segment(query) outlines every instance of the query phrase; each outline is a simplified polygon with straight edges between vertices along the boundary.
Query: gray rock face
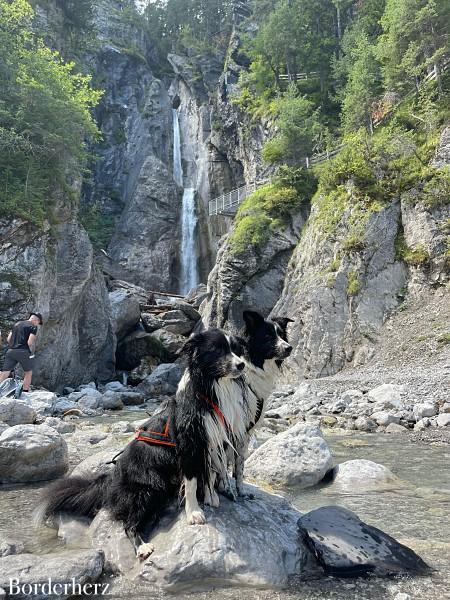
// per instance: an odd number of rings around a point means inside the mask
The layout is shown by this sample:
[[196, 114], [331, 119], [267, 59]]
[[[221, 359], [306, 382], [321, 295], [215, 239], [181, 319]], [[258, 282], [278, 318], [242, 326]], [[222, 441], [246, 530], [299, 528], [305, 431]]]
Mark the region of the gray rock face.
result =
[[[5, 242], [0, 248], [0, 279], [2, 283], [0, 294], [0, 315], [3, 322], [11, 323], [22, 318], [33, 305], [43, 314], [44, 324], [38, 336], [36, 359], [33, 383], [51, 389], [62, 389], [63, 385], [77, 384], [95, 377], [104, 378], [111, 375], [114, 365], [115, 342], [110, 322], [107, 292], [103, 277], [94, 264], [93, 249], [85, 232], [58, 198], [58, 223], [51, 231], [38, 231], [31, 225], [19, 219], [0, 222], [0, 236]], [[64, 382], [60, 376], [64, 372]]]
[[229, 247], [225, 239], [218, 252], [216, 263], [208, 278], [209, 299], [205, 301], [201, 308], [204, 325], [222, 327], [227, 323], [236, 330], [243, 326], [242, 313], [245, 309], [256, 309], [266, 317], [275, 305], [280, 296], [289, 259], [297, 243], [307, 215], [306, 208], [304, 211], [295, 216], [279, 231], [274, 232], [267, 244], [261, 248], [250, 246], [243, 253], [234, 253]]
[[111, 270], [119, 276], [152, 290], [177, 289], [176, 281], [178, 253], [178, 220], [181, 203], [179, 191], [164, 163], [158, 157], [150, 155], [146, 157], [138, 176], [135, 189], [129, 199], [110, 244], [108, 253], [112, 260]]
[[275, 486], [296, 486], [304, 488], [312, 486], [322, 480], [326, 473], [332, 466], [332, 457], [329, 448], [318, 427], [297, 423], [296, 425], [268, 440], [252, 453], [245, 463], [245, 476], [258, 482], [262, 482]]
[[[74, 579], [76, 584], [82, 585], [89, 582], [94, 582], [98, 580], [103, 571], [104, 559], [102, 552], [92, 550], [84, 551], [76, 551], [72, 550], [54, 554], [35, 555], [29, 554], [12, 555], [0, 558], [0, 587], [10, 591], [10, 579], [18, 579], [21, 585], [27, 589], [29, 585], [37, 586], [37, 593], [32, 596], [38, 600], [49, 598], [49, 591], [44, 586], [50, 578], [54, 585], [72, 584]], [[30, 598], [29, 594], [18, 592], [12, 595], [17, 598]], [[58, 595], [59, 598], [67, 598], [73, 595], [68, 588], [70, 593]]]
[[[155, 333], [151, 334], [144, 331], [139, 330], [133, 332], [128, 335], [119, 343], [116, 356], [117, 360], [117, 368], [129, 371], [138, 368], [143, 358], [151, 356], [159, 360], [165, 360], [169, 356], [170, 352], [165, 349]], [[174, 335], [167, 333], [167, 336]]]
[[46, 417], [44, 424], [55, 429], [58, 433], [62, 434], [73, 433], [75, 430], [75, 424], [69, 421], [65, 421], [62, 419], [55, 417]]
[[46, 425], [19, 425], [9, 428], [0, 435], [0, 483], [18, 483], [47, 480], [59, 477], [64, 474], [68, 466], [68, 455], [67, 444], [59, 433], [54, 429]]
[[369, 460], [359, 459], [346, 461], [338, 465], [334, 469], [334, 485], [340, 489], [351, 491], [356, 489], [361, 490], [367, 490], [385, 487], [401, 487], [403, 484], [390, 470], [382, 465]]
[[430, 573], [431, 569], [417, 554], [382, 531], [363, 522], [352, 512], [342, 507], [334, 506], [326, 506], [310, 512], [302, 516], [299, 520], [299, 526], [300, 538], [313, 552], [327, 575], [344, 576], [359, 576], [371, 573], [378, 575], [389, 575], [401, 573], [424, 574]]
[[165, 329], [158, 329], [151, 334], [153, 338], [159, 341], [166, 353], [169, 358], [174, 358], [178, 352], [182, 347], [186, 341], [186, 338], [178, 334], [168, 331]]
[[194, 327], [195, 322], [190, 319], [183, 311], [179, 310], [172, 310], [163, 314], [161, 318], [163, 322], [163, 327], [168, 331], [180, 335], [187, 335], [191, 333]]
[[131, 291], [123, 289], [118, 289], [109, 293], [109, 298], [111, 313], [112, 324], [114, 332], [119, 340], [132, 330], [135, 325], [140, 321], [140, 310], [139, 299]]
[[35, 422], [36, 418], [36, 412], [26, 403], [20, 400], [13, 398], [4, 398], [0, 400], [0, 421], [1, 421], [11, 426], [22, 424], [30, 424]]
[[[289, 327], [290, 341], [295, 349], [285, 364], [286, 369], [297, 377], [307, 373], [308, 378], [333, 374], [354, 358], [355, 349], [361, 344], [366, 344], [365, 357], [370, 356], [371, 347], [366, 345], [369, 335], [375, 334], [383, 324], [386, 314], [398, 305], [397, 294], [406, 282], [406, 269], [395, 257], [395, 242], [397, 235], [400, 203], [393, 203], [384, 209], [369, 216], [362, 236], [363, 252], [339, 254], [340, 245], [344, 243], [347, 233], [347, 221], [351, 216], [351, 211], [346, 211], [332, 236], [324, 235], [320, 212], [320, 198], [313, 206], [306, 231], [294, 252], [286, 272], [283, 292], [273, 311], [275, 315], [299, 316]], [[351, 282], [358, 281], [350, 295], [348, 291]], [[384, 241], [383, 245], [378, 244], [381, 236]], [[363, 360], [360, 352], [358, 360]]]
[[248, 485], [246, 490], [254, 494], [255, 500], [235, 503], [221, 498], [220, 509], [206, 509], [207, 524], [200, 526], [192, 526], [187, 524], [184, 512], [178, 514], [174, 520], [173, 515], [163, 520], [150, 541], [155, 546], [155, 551], [148, 560], [143, 563], [138, 578], [153, 583], [157, 586], [172, 591], [183, 588], [195, 588], [214, 585], [224, 586], [235, 585], [273, 587], [285, 586], [290, 575], [307, 573], [310, 567], [309, 556], [303, 545], [297, 543], [296, 524], [300, 515], [287, 501], [278, 496], [266, 493]]

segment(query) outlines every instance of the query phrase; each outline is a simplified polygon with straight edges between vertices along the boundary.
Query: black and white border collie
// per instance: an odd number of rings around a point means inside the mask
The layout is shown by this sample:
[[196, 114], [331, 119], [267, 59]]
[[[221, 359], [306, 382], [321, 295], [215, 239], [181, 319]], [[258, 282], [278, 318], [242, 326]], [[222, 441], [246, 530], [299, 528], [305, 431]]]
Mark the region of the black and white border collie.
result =
[[44, 492], [36, 517], [40, 521], [63, 513], [73, 515], [92, 517], [102, 508], [106, 508], [114, 519], [122, 522], [139, 558], [144, 559], [152, 552], [152, 546], [143, 543], [144, 528], [155, 521], [170, 501], [176, 498], [184, 484], [186, 517], [189, 524], [203, 524], [206, 518], [198, 503], [197, 492], [206, 503], [217, 506], [219, 501], [214, 487], [217, 474], [226, 473], [227, 463], [225, 449], [236, 443], [243, 444], [247, 436], [247, 422], [250, 417], [242, 389], [242, 373], [247, 361], [231, 351], [230, 338], [217, 328], [194, 335], [186, 342], [181, 352], [187, 359], [187, 368], [179, 385], [176, 396], [160, 411], [151, 417], [143, 429], [118, 458], [112, 472], [95, 477], [68, 477], [51, 484]]
[[[250, 439], [255, 430], [262, 424], [267, 405], [267, 400], [273, 389], [275, 381], [280, 374], [283, 361], [291, 354], [292, 348], [287, 339], [287, 326], [293, 319], [282, 317], [274, 317], [266, 319], [255, 311], [244, 311], [243, 316], [245, 326], [240, 336], [231, 337], [231, 345], [234, 353], [241, 357], [245, 363], [245, 367], [242, 378], [234, 382], [230, 381], [228, 385], [236, 395], [243, 394], [243, 402], [247, 408], [245, 428], [245, 434], [235, 438], [233, 451], [228, 451], [228, 459], [232, 466], [238, 496], [245, 496], [243, 484], [244, 463], [248, 453], [248, 447]], [[234, 498], [234, 494], [230, 486], [229, 480], [222, 480], [222, 489], [228, 497]], [[238, 404], [238, 400], [233, 403]]]

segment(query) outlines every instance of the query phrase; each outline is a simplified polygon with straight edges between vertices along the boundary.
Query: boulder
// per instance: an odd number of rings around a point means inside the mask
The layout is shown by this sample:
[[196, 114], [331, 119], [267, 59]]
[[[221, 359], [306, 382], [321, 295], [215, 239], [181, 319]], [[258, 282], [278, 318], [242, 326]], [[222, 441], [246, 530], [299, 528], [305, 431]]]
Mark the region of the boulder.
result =
[[125, 391], [120, 394], [121, 400], [125, 406], [138, 406], [144, 402], [145, 398], [143, 394], [137, 391]]
[[[219, 509], [205, 508], [207, 522], [203, 525], [188, 525], [184, 511], [174, 506], [163, 518], [149, 540], [155, 549], [150, 558], [131, 574], [140, 582], [144, 581], [171, 592], [218, 586], [280, 587], [286, 585], [291, 575], [303, 575], [316, 566], [305, 546], [298, 542], [297, 523], [300, 513], [282, 497], [267, 493], [251, 486], [246, 486], [246, 490], [254, 495], [253, 501], [233, 502], [221, 497]], [[137, 561], [131, 555], [131, 545], [125, 537], [121, 526], [110, 521], [106, 514], [99, 515], [91, 525], [91, 535], [99, 547], [105, 548], [107, 561], [117, 571], [130, 568], [130, 564], [136, 568]]]
[[404, 427], [404, 426], [397, 423], [392, 422], [386, 427], [385, 432], [389, 434], [402, 433], [408, 432], [408, 428]]
[[346, 491], [363, 490], [367, 490], [376, 489], [380, 487], [401, 487], [403, 484], [387, 467], [369, 460], [359, 459], [345, 461], [333, 468], [333, 474], [334, 486]]
[[438, 427], [445, 427], [450, 426], [450, 414], [448, 413], [441, 413], [443, 414], [439, 414], [436, 418], [436, 423]]
[[401, 392], [403, 391], [403, 386], [391, 384], [382, 384], [368, 392], [368, 398], [370, 402], [375, 402], [377, 405], [377, 410], [383, 410], [395, 408], [401, 408], [402, 406]]
[[148, 397], [175, 393], [179, 382], [182, 376], [183, 372], [182, 366], [176, 363], [163, 363], [156, 368], [142, 383], [138, 385], [136, 389], [145, 396]]
[[355, 421], [355, 426], [357, 430], [367, 432], [372, 432], [376, 430], [377, 426], [377, 424], [371, 419], [366, 416], [359, 416]]
[[[99, 549], [105, 554], [105, 569], [109, 572], [118, 574], [123, 573], [127, 573], [133, 569], [137, 564], [136, 554], [130, 541], [126, 534], [122, 524], [116, 521], [112, 520], [109, 514], [106, 510], [101, 510], [95, 517], [86, 533], [91, 542], [92, 547]], [[72, 523], [77, 523], [73, 520]]]
[[169, 355], [163, 343], [152, 334], [140, 330], [134, 331], [129, 334], [119, 343], [116, 354], [116, 367], [121, 370], [130, 371], [139, 366], [142, 359], [149, 355], [165, 361]]
[[105, 384], [104, 389], [106, 391], [112, 391], [117, 392], [126, 391], [128, 388], [120, 382], [118, 381], [112, 381]]
[[120, 392], [108, 391], [104, 393], [100, 401], [100, 405], [103, 409], [108, 410], [122, 410], [124, 406], [121, 397], [122, 394]]
[[71, 400], [64, 398], [59, 398], [53, 406], [52, 411], [53, 415], [62, 415], [69, 411], [75, 410], [79, 410], [77, 403]]
[[151, 333], [157, 330], [162, 328], [164, 325], [164, 321], [158, 316], [151, 313], [141, 313], [141, 317], [144, 328], [146, 332]]
[[357, 389], [349, 389], [344, 392], [340, 397], [340, 401], [341, 401], [347, 405], [351, 404], [356, 402], [357, 403], [363, 399], [363, 392]]
[[199, 284], [197, 287], [192, 289], [186, 297], [186, 301], [190, 303], [194, 308], [198, 309], [205, 298], [207, 298], [209, 294], [207, 288], [206, 284]]
[[20, 399], [22, 401], [29, 405], [35, 412], [37, 416], [42, 417], [52, 415], [54, 405], [57, 400], [57, 395], [46, 390], [36, 390], [28, 393], [23, 393]]
[[73, 433], [75, 430], [75, 424], [70, 421], [65, 421], [62, 419], [55, 417], [47, 417], [44, 422], [44, 424], [55, 429], [58, 433], [62, 434]]
[[10, 426], [2, 421], [0, 421], [0, 435], [7, 429], [10, 427]]
[[[13, 555], [0, 558], [0, 587], [10, 590], [10, 579], [19, 579], [21, 588], [25, 593], [15, 590], [9, 596], [20, 599], [30, 598], [30, 594], [25, 592], [32, 585], [33, 593], [33, 600], [42, 600], [54, 596], [48, 592], [49, 578], [53, 585], [57, 584], [61, 585], [68, 584], [70, 593], [58, 593], [56, 597], [62, 599], [74, 596], [77, 592], [71, 591], [70, 586], [74, 584], [82, 585], [97, 581], [102, 574], [104, 562], [104, 557], [102, 552], [94, 550], [72, 550], [51, 554], [37, 555], [27, 554]], [[100, 593], [102, 588], [98, 588]]]
[[0, 557], [4, 557], [7, 556], [20, 554], [24, 552], [24, 546], [22, 542], [19, 542], [0, 535]]
[[201, 319], [201, 315], [200, 314], [193, 305], [186, 302], [179, 300], [172, 302], [174, 310], [181, 311], [189, 319], [195, 323]]
[[314, 551], [315, 556], [327, 575], [346, 577], [352, 576], [356, 577], [371, 574], [382, 576], [404, 573], [428, 575], [432, 570], [421, 558], [410, 549], [382, 531], [363, 522], [352, 512], [342, 507], [336, 506], [325, 506], [307, 513], [300, 518], [298, 524], [301, 541]]
[[23, 424], [30, 424], [35, 422], [36, 418], [36, 413], [33, 408], [23, 401], [12, 398], [4, 398], [0, 400], [0, 421], [1, 421], [11, 426]]
[[326, 473], [332, 466], [332, 458], [330, 450], [320, 430], [317, 426], [308, 425], [300, 422], [285, 431], [268, 440], [252, 453], [245, 464], [245, 473], [248, 478], [274, 486], [295, 486], [303, 488], [310, 487], [321, 481]]
[[151, 335], [155, 338], [161, 343], [163, 347], [168, 353], [170, 358], [175, 358], [178, 352], [182, 347], [186, 341], [186, 338], [180, 335], [173, 333], [162, 328], [153, 332]]
[[68, 455], [67, 444], [57, 431], [47, 425], [16, 425], [3, 432], [0, 437], [0, 483], [20, 483], [53, 479], [62, 476], [68, 468]]
[[417, 422], [414, 426], [414, 430], [422, 431], [423, 430], [431, 426], [431, 421], [430, 419], [426, 417], [418, 421]]
[[381, 426], [387, 426], [392, 423], [397, 425], [400, 421], [400, 417], [392, 414], [386, 411], [379, 411], [371, 414], [371, 419]]
[[413, 406], [413, 414], [416, 421], [418, 421], [426, 417], [431, 417], [435, 416], [438, 412], [437, 405], [431, 402], [427, 402], [423, 403], [417, 404]]
[[123, 449], [124, 445], [111, 448], [91, 455], [76, 466], [70, 475], [76, 476], [87, 475], [97, 476], [104, 473], [110, 472], [115, 467], [111, 462], [116, 455]]
[[139, 299], [131, 290], [121, 289], [117, 289], [109, 293], [109, 298], [113, 330], [119, 340], [126, 336], [140, 320], [140, 306]]
[[99, 396], [95, 395], [86, 395], [80, 398], [76, 406], [83, 411], [89, 411], [96, 410], [100, 405], [102, 398], [101, 393]]
[[179, 310], [171, 310], [160, 316], [163, 322], [163, 328], [167, 331], [169, 331], [176, 334], [185, 336], [189, 334], [194, 330], [195, 322], [188, 317], [183, 311]]

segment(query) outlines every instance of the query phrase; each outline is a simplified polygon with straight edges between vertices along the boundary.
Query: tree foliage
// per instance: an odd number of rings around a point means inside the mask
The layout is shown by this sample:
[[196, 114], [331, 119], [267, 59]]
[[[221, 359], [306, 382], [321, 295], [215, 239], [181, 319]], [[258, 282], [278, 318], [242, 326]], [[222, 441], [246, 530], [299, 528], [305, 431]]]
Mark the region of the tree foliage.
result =
[[18, 215], [39, 224], [51, 214], [51, 199], [56, 189], [65, 190], [69, 195], [86, 159], [85, 136], [98, 136], [98, 131], [90, 112], [101, 96], [101, 92], [94, 90], [90, 87], [90, 77], [75, 72], [73, 63], [64, 62], [58, 53], [49, 49], [34, 33], [32, 27], [33, 10], [26, 0], [0, 1], [0, 148], [0, 204], [3, 215]]

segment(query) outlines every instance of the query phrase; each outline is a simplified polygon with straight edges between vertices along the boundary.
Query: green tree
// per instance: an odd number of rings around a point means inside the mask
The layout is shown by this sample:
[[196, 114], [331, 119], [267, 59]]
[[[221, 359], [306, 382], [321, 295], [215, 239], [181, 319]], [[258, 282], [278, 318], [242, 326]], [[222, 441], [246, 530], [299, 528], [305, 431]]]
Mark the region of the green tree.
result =
[[70, 196], [74, 189], [74, 184], [79, 178], [86, 159], [85, 136], [98, 136], [98, 130], [91, 116], [90, 110], [99, 100], [101, 93], [90, 88], [90, 77], [74, 72], [74, 64], [64, 62], [58, 53], [48, 49], [32, 30], [33, 10], [26, 0], [0, 1], [0, 203], [2, 214], [18, 215], [38, 223], [51, 215], [50, 199], [56, 190], [65, 190]]
[[385, 12], [381, 20], [383, 32], [379, 39], [378, 53], [383, 65], [383, 72], [386, 88], [402, 91], [413, 83], [418, 87], [419, 81], [431, 67], [436, 69], [439, 84], [441, 65], [444, 57], [449, 55], [448, 36], [450, 20], [450, 13], [447, 0], [387, 0]]

